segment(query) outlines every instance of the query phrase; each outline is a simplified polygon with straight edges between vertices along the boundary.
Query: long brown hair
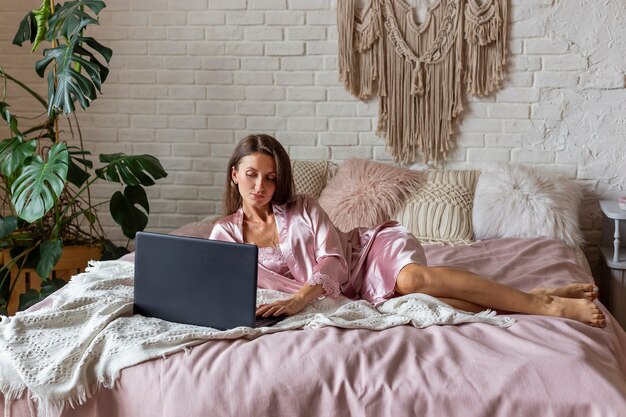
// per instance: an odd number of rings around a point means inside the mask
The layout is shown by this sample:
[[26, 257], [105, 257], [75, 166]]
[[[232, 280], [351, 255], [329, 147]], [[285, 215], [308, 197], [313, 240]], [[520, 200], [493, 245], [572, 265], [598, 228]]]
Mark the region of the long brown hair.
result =
[[233, 184], [231, 173], [233, 168], [236, 170], [242, 158], [253, 153], [262, 153], [270, 156], [274, 159], [276, 166], [276, 178], [277, 176], [276, 189], [272, 199], [272, 203], [277, 204], [284, 204], [292, 198], [294, 188], [294, 184], [290, 160], [286, 151], [279, 141], [270, 135], [262, 134], [252, 134], [243, 138], [237, 145], [234, 150], [228, 165], [223, 204], [223, 213], [225, 216], [234, 213], [241, 207], [242, 201], [237, 185]]

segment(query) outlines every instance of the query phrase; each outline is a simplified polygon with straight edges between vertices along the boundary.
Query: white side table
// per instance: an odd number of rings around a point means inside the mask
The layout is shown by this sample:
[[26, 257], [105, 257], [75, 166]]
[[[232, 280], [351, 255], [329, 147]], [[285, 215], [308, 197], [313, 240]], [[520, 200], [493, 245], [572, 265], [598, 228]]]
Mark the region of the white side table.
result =
[[[601, 200], [600, 207], [604, 215], [608, 221], [613, 223], [613, 227], [611, 232], [609, 232], [610, 228], [603, 230], [603, 241], [600, 247], [602, 256], [608, 272], [609, 309], [619, 322], [622, 327], [626, 329], [626, 234], [624, 231], [626, 224], [626, 211], [619, 208], [617, 201], [607, 200]], [[612, 232], [612, 236], [608, 234]]]

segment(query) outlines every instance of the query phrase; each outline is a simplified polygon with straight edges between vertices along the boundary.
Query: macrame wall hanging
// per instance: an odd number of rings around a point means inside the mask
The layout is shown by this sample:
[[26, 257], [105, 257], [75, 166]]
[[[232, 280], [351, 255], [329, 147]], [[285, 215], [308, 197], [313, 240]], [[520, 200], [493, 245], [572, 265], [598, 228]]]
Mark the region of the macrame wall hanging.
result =
[[406, 163], [415, 161], [421, 153], [423, 160], [437, 162], [440, 156], [446, 158], [451, 146], [454, 120], [462, 110], [463, 83], [468, 94], [483, 96], [496, 89], [502, 79], [506, 55], [507, 0], [440, 0], [429, 6], [424, 21], [418, 24], [412, 7], [403, 0], [367, 0], [365, 7], [357, 7], [362, 0], [337, 0], [339, 42], [339, 66], [340, 78], [349, 92], [363, 101], [375, 96], [379, 96], [379, 118], [376, 133], [386, 138], [387, 148], [397, 161]]

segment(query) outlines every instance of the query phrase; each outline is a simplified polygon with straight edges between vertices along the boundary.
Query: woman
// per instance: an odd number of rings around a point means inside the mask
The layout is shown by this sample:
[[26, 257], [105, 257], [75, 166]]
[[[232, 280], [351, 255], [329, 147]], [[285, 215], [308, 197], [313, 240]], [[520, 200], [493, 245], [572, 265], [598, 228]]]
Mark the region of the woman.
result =
[[252, 244], [259, 246], [259, 287], [292, 293], [290, 298], [257, 307], [257, 314], [264, 317], [296, 314], [317, 297], [324, 295], [335, 297], [340, 293], [351, 298], [362, 298], [376, 305], [396, 295], [423, 293], [436, 297], [456, 308], [476, 312], [491, 308], [501, 311], [564, 317], [599, 327], [606, 326], [605, 316], [592, 301], [597, 295], [597, 289], [591, 284], [575, 284], [559, 288], [542, 288], [526, 293], [489, 280], [464, 270], [446, 267], [427, 267], [422, 245], [398, 222], [388, 222], [374, 228], [358, 228], [346, 234], [336, 229], [316, 200], [308, 196], [294, 195], [290, 160], [283, 146], [270, 135], [248, 135], [237, 145], [229, 162], [223, 209], [225, 216], [216, 223], [210, 238]]

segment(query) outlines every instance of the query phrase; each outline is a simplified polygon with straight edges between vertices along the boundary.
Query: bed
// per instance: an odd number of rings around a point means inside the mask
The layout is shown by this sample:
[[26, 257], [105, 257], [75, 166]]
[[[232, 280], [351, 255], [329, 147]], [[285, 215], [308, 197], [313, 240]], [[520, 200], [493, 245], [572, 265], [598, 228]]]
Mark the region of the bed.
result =
[[[409, 415], [432, 416], [529, 416], [616, 417], [626, 415], [626, 333], [604, 307], [596, 300], [607, 317], [607, 327], [598, 329], [569, 319], [509, 314], [516, 322], [507, 328], [481, 323], [429, 326], [421, 329], [409, 325], [393, 326], [384, 330], [349, 329], [331, 326], [275, 332], [251, 339], [244, 337], [225, 340], [212, 340], [177, 349], [170, 354], [125, 367], [109, 388], [101, 387], [71, 407], [68, 403], [61, 415], [67, 417], [163, 416], [168, 417], [202, 415], [227, 416], [396, 416]], [[523, 290], [577, 283], [594, 283], [587, 266], [576, 251], [558, 239], [544, 237], [487, 239], [463, 244], [431, 244], [425, 246], [428, 264], [461, 267]], [[0, 399], [5, 416], [26, 417], [41, 409], [24, 393], [20, 398], [7, 401]], [[205, 223], [182, 228], [178, 233], [199, 236], [206, 235], [211, 227]], [[55, 298], [63, 295], [63, 290], [36, 307], [39, 311], [51, 307]], [[88, 378], [91, 370], [83, 370]]]

